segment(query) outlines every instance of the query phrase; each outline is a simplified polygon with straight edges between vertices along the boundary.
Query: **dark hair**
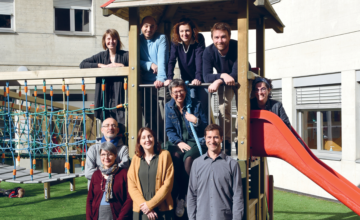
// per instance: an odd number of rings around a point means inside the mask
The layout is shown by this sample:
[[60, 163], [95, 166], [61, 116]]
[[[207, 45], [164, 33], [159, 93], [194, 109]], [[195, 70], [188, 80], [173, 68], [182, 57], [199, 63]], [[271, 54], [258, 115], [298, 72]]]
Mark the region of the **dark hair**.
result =
[[[252, 91], [255, 91], [256, 84], [262, 82], [264, 82], [268, 90], [272, 90], [273, 89], [272, 80], [264, 77], [259, 77], [255, 78], [255, 79], [252, 84]], [[268, 98], [271, 98], [272, 96], [271, 92], [270, 94], [269, 92]]]
[[137, 140], [137, 142], [135, 148], [135, 154], [139, 157], [141, 158], [145, 153], [143, 148], [140, 144], [141, 134], [142, 136], [143, 131], [147, 131], [150, 132], [154, 139], [154, 153], [159, 154], [161, 150], [161, 146], [159, 142], [158, 142], [156, 137], [154, 133], [150, 128], [146, 127], [141, 127], [138, 133]]
[[204, 132], [204, 136], [206, 139], [206, 132], [209, 131], [218, 130], [219, 132], [220, 137], [223, 137], [223, 130], [219, 125], [215, 124], [210, 124], [205, 128]]
[[114, 29], [107, 29], [103, 35], [102, 40], [102, 45], [104, 50], [108, 49], [107, 48], [105, 40], [106, 39], [106, 35], [108, 34], [113, 38], [117, 40], [117, 42], [116, 49], [119, 50], [123, 48], [123, 45], [120, 39], [119, 33]]
[[231, 34], [231, 29], [230, 25], [224, 22], [218, 22], [216, 23], [215, 23], [211, 29], [211, 38], [213, 38], [213, 31], [218, 30], [220, 30], [227, 31], [229, 35], [230, 38]]
[[155, 22], [155, 23], [157, 26], [157, 22], [155, 18], [151, 16], [146, 16], [142, 19], [141, 24], [142, 27], [144, 20], [148, 18], [152, 18]]
[[175, 44], [177, 44], [183, 41], [181, 40], [179, 32], [179, 27], [182, 25], [189, 25], [191, 29], [192, 33], [192, 39], [196, 41], [197, 42], [199, 42], [198, 39], [199, 28], [197, 26], [193, 21], [187, 18], [184, 18], [179, 21], [179, 22], [174, 25], [172, 32], [172, 42]]
[[185, 82], [181, 79], [175, 79], [171, 81], [168, 87], [171, 94], [172, 92], [172, 88], [179, 87], [183, 87], [185, 90], [186, 92], [186, 86]]
[[116, 146], [110, 142], [106, 141], [106, 142], [101, 143], [100, 148], [100, 153], [99, 151], [100, 155], [102, 150], [107, 151], [113, 153], [116, 157], [118, 153], [117, 150]]

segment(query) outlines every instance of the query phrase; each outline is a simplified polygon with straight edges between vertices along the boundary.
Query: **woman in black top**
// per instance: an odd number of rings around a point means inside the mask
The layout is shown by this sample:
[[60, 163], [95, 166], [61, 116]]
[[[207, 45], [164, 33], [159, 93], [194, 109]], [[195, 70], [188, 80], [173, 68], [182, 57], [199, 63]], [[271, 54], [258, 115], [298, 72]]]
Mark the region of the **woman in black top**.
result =
[[272, 82], [270, 79], [259, 77], [258, 77], [253, 81], [252, 88], [254, 98], [252, 99], [251, 100], [251, 110], [267, 110], [272, 112], [280, 117], [287, 126], [291, 131], [291, 125], [287, 115], [283, 107], [281, 102], [271, 99], [271, 91], [273, 87], [271, 83]]
[[[202, 59], [203, 53], [205, 49], [205, 41], [203, 35], [199, 33], [199, 30], [195, 23], [189, 19], [185, 18], [173, 26], [170, 55], [168, 64], [167, 75], [167, 79], [163, 85], [168, 86], [173, 79], [174, 75], [174, 70], [177, 60], [181, 75], [181, 79], [185, 81], [189, 81], [193, 85], [199, 85], [204, 81], [202, 77]], [[191, 98], [195, 98], [199, 101], [202, 101], [202, 110], [207, 114], [208, 110], [207, 99], [207, 94], [204, 89], [200, 88], [197, 89], [193, 88], [190, 91]]]
[[[290, 123], [289, 119], [283, 107], [281, 102], [271, 99], [271, 91], [273, 87], [271, 83], [272, 82], [271, 80], [266, 78], [258, 77], [253, 82], [252, 86], [253, 96], [255, 96], [251, 101], [251, 110], [267, 110], [279, 116], [289, 129], [292, 131], [292, 127]], [[305, 147], [305, 146], [303, 142], [300, 138], [297, 138], [301, 144]]]
[[[127, 51], [121, 50], [123, 45], [120, 39], [119, 33], [114, 29], [107, 29], [102, 38], [102, 45], [105, 51], [103, 51], [91, 57], [84, 60], [80, 63], [80, 68], [97, 68], [120, 67], [128, 66], [129, 60], [129, 56]], [[105, 87], [105, 107], [107, 108], [114, 107], [120, 104], [124, 103], [123, 81], [123, 77], [104, 77], [106, 86]], [[95, 117], [100, 119], [102, 121], [109, 117], [115, 118], [119, 125], [120, 133], [124, 133], [124, 126], [125, 120], [124, 113], [124, 109], [116, 109], [105, 111], [105, 118], [103, 118], [103, 113], [101, 109], [95, 111]], [[103, 77], [96, 77], [95, 98], [95, 108], [102, 107], [103, 103], [103, 99], [101, 87]]]

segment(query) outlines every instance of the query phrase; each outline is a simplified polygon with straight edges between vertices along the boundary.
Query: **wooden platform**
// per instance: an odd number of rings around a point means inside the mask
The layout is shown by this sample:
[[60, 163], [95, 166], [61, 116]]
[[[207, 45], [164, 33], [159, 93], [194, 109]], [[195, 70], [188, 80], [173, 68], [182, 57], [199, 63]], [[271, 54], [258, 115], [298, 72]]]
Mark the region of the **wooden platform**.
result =
[[86, 174], [82, 173], [78, 174], [72, 173], [70, 175], [66, 174], [62, 174], [54, 173], [51, 174], [51, 178], [49, 180], [49, 174], [36, 170], [33, 171], [33, 181], [31, 181], [30, 171], [26, 169], [21, 167], [16, 167], [17, 172], [16, 174], [16, 178], [17, 179], [13, 180], [13, 168], [15, 167], [8, 165], [4, 164], [0, 164], [0, 181], [16, 183], [22, 183], [26, 184], [33, 183], [44, 183], [58, 181], [80, 177], [84, 176]]

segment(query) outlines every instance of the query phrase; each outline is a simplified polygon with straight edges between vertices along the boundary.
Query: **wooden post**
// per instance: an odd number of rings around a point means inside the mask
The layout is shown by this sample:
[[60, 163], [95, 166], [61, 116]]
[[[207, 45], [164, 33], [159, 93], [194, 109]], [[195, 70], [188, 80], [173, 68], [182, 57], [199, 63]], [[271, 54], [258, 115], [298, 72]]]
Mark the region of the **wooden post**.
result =
[[267, 188], [266, 182], [266, 178], [267, 170], [266, 172], [267, 166], [266, 167], [267, 162], [267, 158], [266, 157], [262, 157], [260, 163], [260, 184], [261, 182], [260, 189], [260, 194], [262, 194], [263, 195], [262, 200], [262, 219], [266, 220], [267, 211], [266, 206], [267, 208], [266, 199], [266, 186]]
[[260, 75], [261, 77], [265, 77], [265, 26], [264, 17], [260, 17], [257, 22], [256, 25], [256, 67], [259, 67], [260, 69]]
[[[70, 168], [70, 173], [75, 173], [74, 158], [70, 157], [72, 158], [69, 158]], [[75, 178], [71, 178], [73, 179], [70, 179], [70, 191], [75, 191]]]
[[250, 151], [249, 141], [250, 121], [250, 103], [249, 94], [251, 90], [251, 85], [249, 85], [247, 74], [249, 70], [248, 67], [248, 38], [249, 16], [249, 0], [238, 0], [238, 18], [237, 22], [238, 34], [238, 80], [240, 87], [238, 90], [238, 116], [237, 114], [238, 122], [238, 159], [245, 162], [246, 166], [245, 170], [242, 170], [246, 176], [246, 180], [243, 186], [244, 190], [245, 219], [249, 219], [250, 212], [249, 207], [249, 173], [250, 163], [249, 159]]
[[[44, 183], [44, 198], [46, 199], [50, 199], [50, 182], [46, 182], [48, 183]], [[42, 159], [43, 163], [43, 171], [44, 173], [48, 173], [48, 162], [47, 158], [44, 158]]]
[[268, 219], [273, 220], [274, 218], [274, 209], [273, 211], [274, 205], [273, 205], [274, 203], [273, 195], [274, 191], [274, 180], [273, 175], [269, 175], [269, 207], [268, 207], [270, 218]]
[[128, 139], [129, 151], [130, 157], [133, 157], [135, 150], [136, 141], [137, 137], [137, 133], [141, 125], [141, 109], [140, 102], [141, 98], [138, 85], [140, 84], [140, 79], [139, 75], [140, 71], [140, 65], [139, 31], [139, 9], [136, 7], [130, 7], [129, 10], [129, 73], [128, 77], [129, 81], [128, 92], [128, 123], [128, 132], [129, 130]]

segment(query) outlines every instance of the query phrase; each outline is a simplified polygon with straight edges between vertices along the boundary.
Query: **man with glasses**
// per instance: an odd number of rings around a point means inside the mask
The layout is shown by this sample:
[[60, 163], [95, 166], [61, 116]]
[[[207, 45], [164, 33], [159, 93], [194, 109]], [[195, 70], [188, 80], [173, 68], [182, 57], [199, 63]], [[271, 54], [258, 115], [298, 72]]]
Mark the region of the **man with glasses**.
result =
[[115, 145], [118, 151], [117, 157], [115, 161], [118, 165], [119, 168], [128, 168], [130, 164], [128, 146], [124, 145], [121, 138], [118, 136], [119, 130], [117, 121], [113, 118], [108, 118], [103, 121], [101, 129], [103, 136], [100, 143], [97, 143], [89, 148], [87, 153], [85, 169], [85, 176], [88, 180], [88, 187], [93, 174], [102, 164], [100, 156], [100, 151], [101, 143], [108, 142], [110, 142]]

